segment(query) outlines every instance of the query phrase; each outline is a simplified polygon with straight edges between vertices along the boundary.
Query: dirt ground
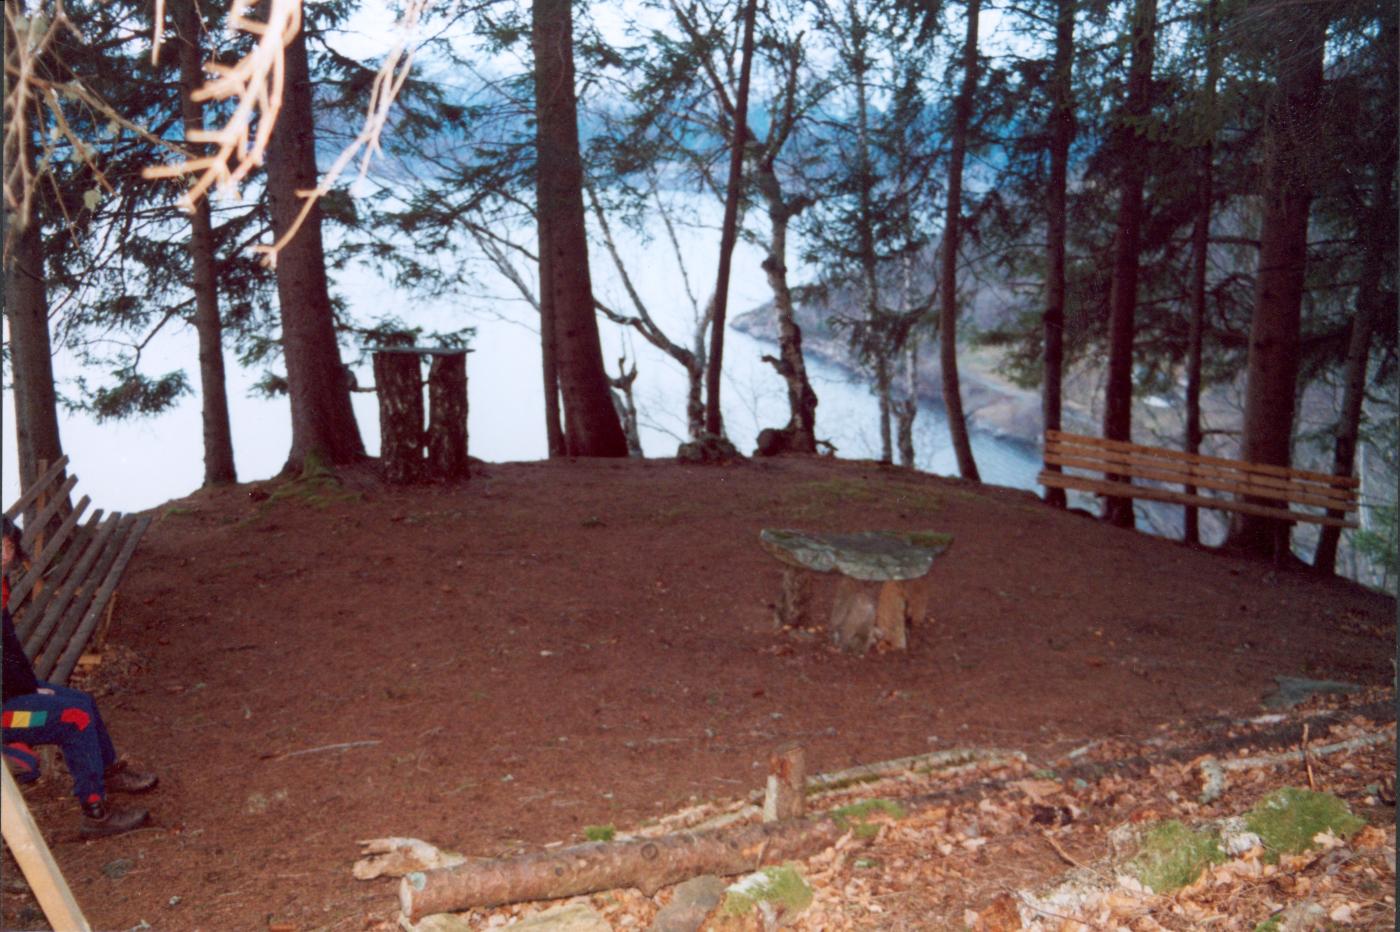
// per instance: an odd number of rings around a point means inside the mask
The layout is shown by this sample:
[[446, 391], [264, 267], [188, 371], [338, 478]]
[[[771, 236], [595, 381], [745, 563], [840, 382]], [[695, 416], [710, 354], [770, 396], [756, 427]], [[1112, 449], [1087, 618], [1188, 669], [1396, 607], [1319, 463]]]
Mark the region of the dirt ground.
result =
[[[1394, 677], [1396, 601], [1349, 584], [1185, 547], [1050, 509], [1028, 494], [846, 460], [788, 459], [718, 467], [680, 466], [669, 460], [485, 464], [462, 486], [383, 488], [368, 467], [344, 473], [340, 482], [260, 483], [198, 493], [162, 506], [129, 568], [93, 687], [121, 752], [161, 772], [151, 827], [120, 838], [81, 842], [65, 775], [50, 776], [25, 793], [79, 902], [97, 929], [348, 930], [387, 928], [397, 913], [396, 881], [351, 879], [359, 839], [409, 835], [480, 857], [581, 840], [585, 826], [632, 827], [702, 801], [742, 798], [762, 785], [769, 751], [786, 740], [802, 741], [811, 773], [958, 747], [1012, 748], [1026, 753], [1025, 773], [1094, 742], [1102, 761], [1173, 731], [1182, 743], [1205, 722], [1254, 717], [1280, 674], [1390, 688]], [[761, 527], [949, 531], [955, 543], [933, 566], [931, 621], [913, 630], [908, 652], [849, 657], [809, 632], [777, 631], [772, 617], [782, 570], [757, 544]], [[977, 886], [905, 897], [905, 909], [831, 922], [834, 928], [956, 928], [999, 889], [1067, 868], [1063, 856], [1040, 846], [980, 857]], [[5, 928], [45, 927], [28, 895], [5, 892]], [[1393, 728], [1393, 692], [1368, 719]], [[1370, 761], [1393, 778], [1393, 742]], [[1166, 786], [1164, 773], [1145, 767], [1132, 778]], [[1393, 884], [1394, 801], [1379, 816], [1388, 820]]]

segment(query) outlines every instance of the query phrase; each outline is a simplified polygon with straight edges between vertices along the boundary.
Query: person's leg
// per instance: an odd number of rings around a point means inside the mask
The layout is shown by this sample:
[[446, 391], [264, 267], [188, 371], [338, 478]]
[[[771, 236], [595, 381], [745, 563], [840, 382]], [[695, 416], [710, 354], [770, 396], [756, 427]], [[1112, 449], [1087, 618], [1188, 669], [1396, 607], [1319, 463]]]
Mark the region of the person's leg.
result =
[[104, 771], [116, 763], [118, 758], [108, 731], [103, 721], [95, 699], [88, 693], [62, 685], [40, 681], [39, 686], [50, 689], [69, 707], [80, 710], [89, 717], [91, 726], [94, 730], [102, 760]]
[[59, 745], [74, 782], [74, 795], [84, 804], [101, 801], [104, 797], [103, 773], [106, 766], [102, 744], [92, 720], [91, 701], [74, 703], [70, 696], [52, 695], [37, 692], [11, 698], [3, 707], [3, 744], [19, 742], [30, 746], [52, 744]]
[[16, 781], [22, 784], [30, 783], [38, 779], [40, 775], [40, 762], [32, 747], [21, 742], [4, 743], [3, 750], [3, 755]]

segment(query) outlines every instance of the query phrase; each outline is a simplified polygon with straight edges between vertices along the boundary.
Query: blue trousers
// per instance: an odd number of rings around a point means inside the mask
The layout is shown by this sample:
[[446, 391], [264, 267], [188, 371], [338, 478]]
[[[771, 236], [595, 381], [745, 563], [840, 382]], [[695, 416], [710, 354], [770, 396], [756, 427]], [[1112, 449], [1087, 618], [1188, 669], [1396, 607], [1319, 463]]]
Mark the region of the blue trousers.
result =
[[74, 794], [82, 803], [105, 799], [103, 776], [106, 769], [116, 761], [117, 755], [93, 698], [87, 693], [60, 685], [39, 681], [38, 687], [54, 691], [52, 695], [36, 692], [14, 697], [3, 704], [3, 744], [8, 745], [15, 743], [30, 746], [52, 744], [60, 748], [74, 782]]

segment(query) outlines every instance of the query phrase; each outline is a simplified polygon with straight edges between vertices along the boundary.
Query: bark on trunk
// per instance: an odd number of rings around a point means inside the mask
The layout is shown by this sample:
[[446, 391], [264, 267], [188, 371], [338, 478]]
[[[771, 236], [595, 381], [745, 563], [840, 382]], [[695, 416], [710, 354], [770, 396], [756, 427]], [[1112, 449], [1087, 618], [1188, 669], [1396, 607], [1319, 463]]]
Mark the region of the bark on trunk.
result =
[[[190, 254], [196, 305], [194, 319], [197, 334], [201, 387], [204, 452], [204, 486], [215, 486], [237, 482], [227, 398], [211, 209], [207, 198], [201, 198], [195, 203], [191, 218]], [[191, 134], [204, 129], [203, 104], [192, 98], [192, 93], [203, 84], [202, 53], [203, 26], [194, 0], [178, 0], [173, 7], [176, 46], [180, 72], [181, 106], [187, 146], [199, 153], [209, 147], [188, 142]]]
[[[1133, 14], [1132, 35], [1133, 46], [1123, 116], [1120, 124], [1117, 157], [1120, 168], [1120, 198], [1117, 214], [1109, 313], [1109, 351], [1103, 431], [1106, 439], [1130, 441], [1133, 388], [1133, 356], [1139, 268], [1140, 235], [1144, 210], [1143, 197], [1149, 141], [1144, 124], [1150, 116], [1156, 9], [1156, 0], [1138, 0]], [[1135, 523], [1132, 498], [1105, 497], [1104, 518], [1115, 526], [1132, 527]]]
[[[1200, 173], [1197, 208], [1192, 245], [1191, 313], [1188, 338], [1186, 376], [1185, 452], [1199, 454], [1202, 438], [1201, 410], [1203, 340], [1207, 299], [1206, 278], [1213, 196], [1214, 129], [1199, 149]], [[1219, 64], [1218, 45], [1218, 0], [1208, 0], [1206, 11], [1206, 68], [1202, 106], [1213, 124]], [[1192, 546], [1200, 542], [1198, 508], [1187, 505], [1184, 518], [1184, 541]], [[1184, 492], [1188, 495], [1197, 494], [1195, 485], [1185, 485]]]
[[904, 383], [902, 395], [894, 404], [900, 465], [911, 468], [915, 466], [915, 448], [913, 434], [913, 428], [918, 411], [917, 358], [918, 339], [911, 335], [904, 351]]
[[950, 156], [947, 209], [940, 266], [940, 355], [943, 394], [951, 439], [957, 459], [961, 478], [980, 483], [980, 476], [974, 459], [962, 404], [957, 364], [957, 279], [956, 272], [960, 233], [962, 177], [967, 145], [967, 137], [978, 76], [977, 58], [980, 0], [968, 0], [966, 41], [963, 56], [964, 73], [961, 90], [955, 102]]
[[805, 749], [799, 742], [785, 742], [774, 750], [769, 759], [769, 771], [763, 808], [763, 822], [768, 823], [802, 818], [805, 814], [806, 776]]
[[[1350, 476], [1354, 473], [1372, 338], [1386, 305], [1383, 282], [1387, 261], [1382, 237], [1372, 236], [1365, 239], [1365, 251], [1356, 300], [1357, 306], [1349, 340], [1343, 378], [1343, 396], [1335, 434], [1333, 475]], [[1392, 184], [1396, 169], [1396, 149], [1390, 146], [1377, 174], [1376, 196], [1369, 214], [1370, 222], [1360, 226], [1360, 230], [1379, 229], [1382, 224], [1394, 223], [1396, 215]], [[1312, 564], [1315, 570], [1334, 576], [1341, 528], [1323, 526]]]
[[[1062, 423], [1063, 348], [1066, 289], [1067, 189], [1069, 152], [1075, 133], [1072, 75], [1074, 52], [1074, 0], [1059, 0], [1057, 11], [1056, 36], [1052, 67], [1049, 163], [1049, 188], [1047, 192], [1047, 262], [1046, 307], [1043, 319], [1044, 347], [1043, 418], [1045, 431], [1060, 430]], [[1047, 486], [1045, 496], [1046, 503], [1059, 508], [1066, 508], [1066, 491], [1060, 488]], [[1058, 472], [1061, 466], [1047, 464], [1046, 469]]]
[[[1308, 220], [1312, 196], [1305, 143], [1314, 135], [1323, 82], [1323, 58], [1327, 23], [1318, 6], [1282, 6], [1272, 11], [1268, 28], [1274, 32], [1278, 81], [1266, 111], [1264, 132], [1263, 205], [1259, 260], [1249, 344], [1242, 458], [1255, 463], [1290, 466], [1298, 371], [1301, 312], [1307, 261]], [[1280, 520], [1240, 514], [1234, 520], [1227, 544], [1233, 550], [1281, 559], [1288, 554], [1290, 526]]]
[[[542, 219], [537, 223], [539, 284], [539, 302], [540, 308], [543, 391], [548, 457], [553, 458], [564, 457], [566, 451], [560, 407], [553, 304], [551, 281], [550, 249], [546, 241], [547, 225]], [[537, 200], [540, 205], [545, 203], [537, 179]]]
[[893, 415], [891, 379], [889, 371], [889, 361], [882, 348], [878, 348], [875, 363], [875, 370], [880, 440], [881, 446], [880, 463], [893, 464], [893, 440], [892, 425]]
[[751, 69], [754, 47], [754, 30], [758, 0], [749, 0], [744, 9], [739, 85], [737, 89], [730, 139], [731, 150], [717, 274], [706, 390], [705, 428], [708, 434], [719, 437], [724, 433], [720, 401], [723, 349], [727, 312], [727, 301], [733, 250], [737, 240], [740, 191], [743, 175], [744, 151], [748, 136], [747, 116]]
[[[301, 227], [277, 257], [276, 274], [292, 421], [292, 444], [285, 471], [299, 470], [311, 454], [330, 464], [350, 463], [365, 457], [364, 448], [350, 400], [349, 384], [340, 356], [326, 276], [320, 209], [313, 206]], [[285, 78], [282, 108], [267, 153], [267, 185], [274, 238], [280, 239], [292, 225], [303, 204], [298, 192], [315, 188], [317, 176], [311, 81], [304, 33], [299, 32], [285, 48]]]
[[563, 409], [563, 440], [568, 456], [627, 457], [627, 442], [613, 404], [602, 357], [589, 271], [582, 188], [583, 181], [574, 82], [572, 15], [570, 0], [534, 0], [532, 7], [532, 44], [535, 60], [538, 223], [540, 227], [543, 320], [550, 333], [544, 340], [547, 361], [552, 348]]
[[[8, 251], [4, 264], [4, 312], [10, 324], [9, 344], [18, 459], [21, 491], [27, 489], [42, 473], [40, 462], [54, 463], [63, 455], [56, 406], [41, 227], [35, 197], [35, 215], [22, 219], [7, 206], [4, 213]], [[20, 155], [34, 165], [31, 140], [25, 140]], [[6, 21], [7, 61], [14, 42]]]
[[430, 478], [446, 482], [466, 480], [469, 476], [468, 439], [468, 387], [465, 352], [434, 353], [431, 358], [428, 380], [428, 425], [426, 441], [427, 471]]
[[786, 241], [790, 222], [796, 211], [783, 201], [775, 172], [770, 163], [760, 170], [758, 184], [767, 201], [771, 233], [770, 251], [762, 263], [767, 281], [773, 293], [778, 326], [779, 358], [765, 357], [773, 365], [785, 382], [789, 404], [790, 418], [783, 432], [787, 435], [787, 449], [794, 452], [816, 453], [815, 416], [818, 400], [807, 376], [802, 347], [802, 333], [796, 321], [793, 301], [787, 277], [786, 256]]
[[532, 853], [512, 858], [485, 860], [405, 875], [400, 887], [400, 903], [404, 914], [414, 923], [426, 915], [533, 900], [560, 898], [598, 891], [633, 886], [649, 896], [661, 888], [701, 874], [732, 875], [765, 866], [808, 857], [834, 844], [844, 832], [833, 820], [775, 822], [706, 833], [679, 833], [648, 839], [594, 843]]
[[384, 480], [393, 484], [406, 484], [420, 481], [424, 476], [423, 443], [424, 439], [421, 361], [419, 355], [411, 352], [376, 352], [373, 356], [375, 384], [378, 399], [381, 441], [380, 460]]

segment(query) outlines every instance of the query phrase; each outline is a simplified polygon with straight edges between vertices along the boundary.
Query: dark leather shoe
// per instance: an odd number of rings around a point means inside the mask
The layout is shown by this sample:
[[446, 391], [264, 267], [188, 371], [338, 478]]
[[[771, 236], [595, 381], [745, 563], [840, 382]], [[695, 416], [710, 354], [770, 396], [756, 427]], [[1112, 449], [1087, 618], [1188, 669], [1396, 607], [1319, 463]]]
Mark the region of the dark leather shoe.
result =
[[137, 770], [130, 768], [126, 761], [118, 761], [106, 770], [103, 777], [105, 789], [109, 792], [132, 794], [138, 794], [150, 792], [158, 785], [159, 779], [156, 774]]
[[131, 831], [144, 825], [149, 821], [150, 815], [147, 810], [136, 808], [127, 809], [108, 806], [104, 801], [84, 803], [80, 827], [80, 835], [85, 838], [94, 838], [118, 835]]

